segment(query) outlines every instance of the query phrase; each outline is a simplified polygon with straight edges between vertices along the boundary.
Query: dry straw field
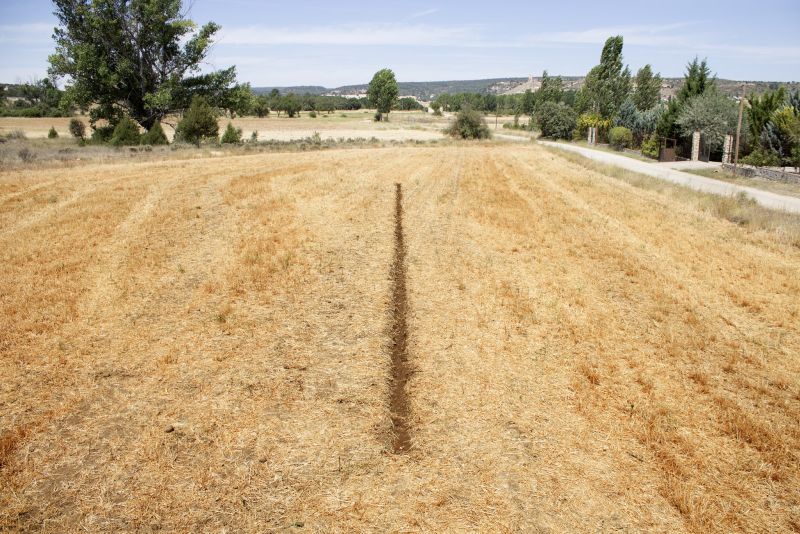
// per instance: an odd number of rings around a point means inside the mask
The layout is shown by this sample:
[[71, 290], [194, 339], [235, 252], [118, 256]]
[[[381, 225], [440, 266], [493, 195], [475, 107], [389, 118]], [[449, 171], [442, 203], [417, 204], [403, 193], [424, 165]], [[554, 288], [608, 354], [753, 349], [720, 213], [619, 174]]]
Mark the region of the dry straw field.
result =
[[488, 143], [104, 164], [0, 171], [0, 531], [66, 532], [800, 532], [800, 246], [779, 229], [736, 224], [692, 200], [639, 186], [539, 148]]
[[[320, 113], [314, 119], [305, 112], [294, 118], [273, 114], [266, 118], [248, 117], [238, 117], [234, 119], [223, 117], [218, 119], [220, 134], [224, 131], [229, 122], [241, 129], [245, 139], [249, 139], [253, 132], [257, 132], [259, 139], [286, 141], [309, 137], [317, 133], [324, 139], [373, 137], [382, 141], [414, 140], [427, 141], [442, 138], [441, 130], [447, 126], [449, 120], [445, 117], [436, 117], [424, 112], [393, 111], [389, 122], [375, 123], [373, 119], [374, 110], [357, 110], [355, 111], [338, 111], [332, 114]], [[22, 132], [30, 139], [46, 138], [51, 127], [55, 128], [59, 135], [64, 138], [70, 138], [69, 127], [70, 118], [24, 118], [0, 117], [0, 135], [15, 132]], [[168, 117], [163, 125], [168, 138], [172, 139], [174, 135], [173, 125], [178, 123], [179, 117]], [[89, 129], [88, 117], [84, 116], [80, 118]]]

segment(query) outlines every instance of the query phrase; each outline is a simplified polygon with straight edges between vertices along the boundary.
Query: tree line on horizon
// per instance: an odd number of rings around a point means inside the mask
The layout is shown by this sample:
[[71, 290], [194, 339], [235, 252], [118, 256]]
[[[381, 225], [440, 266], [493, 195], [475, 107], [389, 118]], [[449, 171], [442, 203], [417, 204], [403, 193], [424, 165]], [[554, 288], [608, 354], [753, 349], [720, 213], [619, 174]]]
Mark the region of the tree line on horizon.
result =
[[[164, 121], [184, 118], [192, 110], [210, 110], [215, 114], [267, 116], [271, 113], [293, 117], [303, 110], [311, 114], [368, 108], [376, 109], [375, 120], [385, 120], [391, 110], [424, 110], [415, 98], [399, 98], [395, 74], [389, 69], [379, 69], [369, 84], [366, 98], [287, 93], [255, 94], [249, 83], [237, 83], [235, 66], [201, 74], [200, 68], [220, 27], [212, 21], [200, 27], [184, 16], [181, 0], [53, 0], [58, 26], [54, 31], [55, 51], [49, 57], [48, 78], [10, 88], [0, 87], [0, 115], [31, 116], [71, 116], [77, 109], [88, 113], [94, 139], [100, 142], [111, 140], [120, 122], [131, 131], [130, 123], [149, 131]], [[676, 139], [685, 146], [692, 133], [699, 130], [712, 150], [719, 151], [725, 136], [733, 131], [737, 117], [736, 101], [721, 92], [706, 60], [696, 58], [689, 63], [679, 92], [667, 102], [660, 101], [661, 78], [648, 63], [633, 76], [623, 60], [623, 36], [612, 36], [604, 43], [598, 64], [589, 71], [580, 90], [567, 89], [561, 77], [544, 72], [538, 90], [511, 95], [468, 92], [438, 95], [429, 106], [435, 114], [468, 110], [486, 114], [512, 114], [516, 119], [507, 127], [537, 129], [546, 137], [570, 139], [585, 138], [588, 128], [596, 128], [600, 138], [620, 147], [641, 148], [644, 154], [655, 155], [664, 139]], [[755, 164], [800, 166], [800, 94], [780, 88], [748, 96], [744, 121], [743, 152]], [[68, 82], [63, 90], [57, 88], [60, 79]]]
[[[683, 81], [676, 95], [663, 102], [661, 98], [662, 77], [647, 63], [633, 76], [623, 60], [623, 36], [611, 36], [604, 43], [599, 63], [587, 73], [582, 87], [577, 90], [567, 89], [561, 77], [552, 77], [544, 70], [539, 88], [518, 94], [500, 95], [473, 93], [441, 94], [430, 104], [435, 112], [471, 109], [487, 114], [514, 116], [514, 122], [503, 125], [510, 128], [538, 129], [544, 137], [559, 139], [586, 139], [589, 128], [596, 128], [599, 142], [608, 142], [618, 148], [637, 148], [650, 157], [656, 157], [664, 140], [673, 139], [688, 157], [693, 133], [700, 132], [711, 152], [721, 156], [725, 135], [733, 135], [738, 127], [738, 100], [721, 91], [706, 59], [693, 58], [687, 65]], [[757, 94], [751, 91], [745, 100], [740, 143], [744, 162], [759, 166], [800, 166], [800, 90], [788, 91], [783, 85]], [[527, 123], [519, 122], [525, 116]]]

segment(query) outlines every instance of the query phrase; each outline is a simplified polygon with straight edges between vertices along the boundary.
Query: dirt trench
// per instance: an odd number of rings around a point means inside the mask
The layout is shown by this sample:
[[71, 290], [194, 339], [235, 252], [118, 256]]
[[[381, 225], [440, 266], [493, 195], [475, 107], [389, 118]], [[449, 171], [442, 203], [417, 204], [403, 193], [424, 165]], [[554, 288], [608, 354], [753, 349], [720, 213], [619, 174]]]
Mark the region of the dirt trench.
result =
[[411, 371], [408, 359], [407, 343], [408, 339], [407, 317], [408, 307], [406, 284], [406, 250], [404, 241], [403, 226], [402, 187], [397, 182], [395, 193], [395, 202], [394, 257], [391, 269], [392, 290], [391, 307], [391, 338], [390, 342], [391, 360], [391, 387], [390, 400], [392, 424], [394, 430], [392, 447], [395, 453], [401, 453], [409, 450], [411, 446], [409, 422], [409, 405], [406, 387]]

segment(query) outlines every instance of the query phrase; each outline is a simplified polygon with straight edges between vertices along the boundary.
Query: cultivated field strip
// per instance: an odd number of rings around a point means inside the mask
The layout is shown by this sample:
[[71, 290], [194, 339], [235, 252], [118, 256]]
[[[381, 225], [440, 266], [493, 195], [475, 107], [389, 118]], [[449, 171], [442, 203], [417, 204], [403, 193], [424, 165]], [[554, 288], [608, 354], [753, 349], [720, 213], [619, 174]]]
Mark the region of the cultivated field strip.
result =
[[777, 232], [747, 230], [674, 199], [627, 185], [531, 146], [468, 146], [358, 150], [79, 167], [0, 174], [0, 253], [4, 268], [0, 288], [0, 530], [71, 531], [288, 531], [300, 528], [328, 532], [789, 532], [800, 528], [800, 253]]

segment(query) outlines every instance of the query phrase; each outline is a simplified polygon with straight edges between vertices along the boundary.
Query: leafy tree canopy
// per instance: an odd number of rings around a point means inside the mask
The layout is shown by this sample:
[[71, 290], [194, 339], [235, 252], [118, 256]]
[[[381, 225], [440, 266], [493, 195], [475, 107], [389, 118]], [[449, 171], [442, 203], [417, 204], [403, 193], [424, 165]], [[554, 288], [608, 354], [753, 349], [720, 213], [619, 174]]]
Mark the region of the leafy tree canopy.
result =
[[675, 97], [671, 99], [665, 112], [661, 117], [658, 127], [658, 136], [670, 138], [677, 138], [681, 133], [681, 129], [676, 122], [678, 117], [688, 101], [693, 98], [702, 95], [707, 91], [716, 89], [716, 77], [712, 75], [706, 59], [699, 61], [696, 56], [687, 66], [683, 84]]
[[558, 103], [563, 101], [564, 96], [563, 79], [559, 76], [554, 78], [549, 76], [547, 70], [543, 71], [541, 84], [535, 95], [536, 105], [537, 107], [545, 102], [551, 102]]
[[71, 84], [67, 91], [69, 98], [79, 106], [90, 109], [90, 117], [93, 124], [101, 118], [115, 124], [124, 116], [129, 116], [147, 129], [167, 115], [187, 108], [195, 95], [202, 94], [215, 106], [225, 107], [224, 101], [235, 80], [234, 68], [197, 76], [200, 62], [206, 57], [219, 26], [211, 21], [199, 28], [181, 12], [181, 0], [54, 0], [55, 13], [60, 25], [53, 31], [57, 49], [49, 58], [51, 76], [68, 77]]
[[582, 89], [579, 95], [577, 105], [581, 111], [595, 111], [605, 118], [613, 118], [630, 92], [631, 78], [630, 71], [627, 66], [623, 66], [622, 50], [623, 46], [623, 36], [615, 36], [607, 39], [602, 50], [600, 64], [591, 69], [587, 75]]
[[703, 94], [708, 90], [716, 88], [716, 76], [711, 76], [711, 71], [707, 63], [707, 58], [700, 61], [695, 57], [693, 61], [687, 65], [687, 69], [682, 87], [677, 94], [678, 101], [682, 103], [691, 98]]
[[574, 130], [576, 126], [577, 116], [573, 109], [561, 103], [546, 102], [537, 109], [537, 121], [541, 129], [542, 136], [557, 139], [571, 139]]
[[676, 120], [677, 125], [684, 136], [691, 136], [693, 132], [700, 131], [705, 137], [711, 148], [719, 148], [723, 143], [725, 135], [735, 130], [738, 114], [736, 104], [733, 99], [715, 90], [710, 90], [689, 99], [681, 110]]
[[761, 135], [765, 126], [770, 120], [775, 112], [783, 106], [786, 101], [786, 93], [784, 88], [780, 87], [775, 91], [768, 91], [760, 95], [751, 94], [748, 99], [749, 105], [747, 112], [749, 120], [750, 131], [753, 138], [758, 139]]
[[662, 80], [659, 74], [653, 75], [651, 66], [648, 64], [641, 68], [637, 73], [635, 80], [635, 88], [633, 96], [633, 101], [636, 107], [640, 111], [644, 111], [652, 108], [660, 102], [660, 93]]
[[398, 96], [399, 92], [394, 72], [390, 69], [386, 68], [378, 71], [374, 75], [368, 86], [367, 95], [370, 101], [376, 106], [378, 114], [381, 116], [390, 112]]

